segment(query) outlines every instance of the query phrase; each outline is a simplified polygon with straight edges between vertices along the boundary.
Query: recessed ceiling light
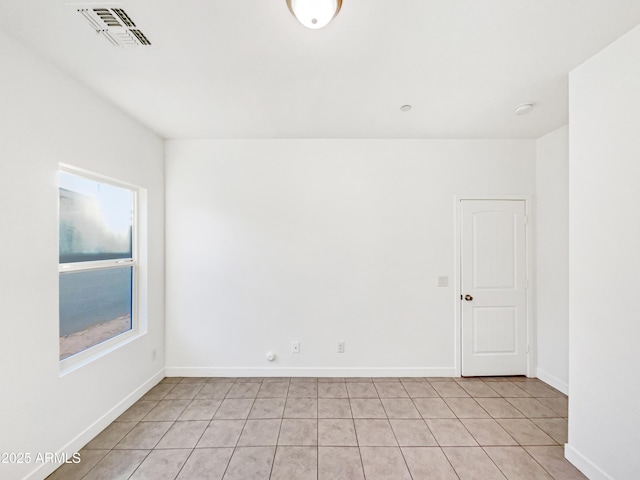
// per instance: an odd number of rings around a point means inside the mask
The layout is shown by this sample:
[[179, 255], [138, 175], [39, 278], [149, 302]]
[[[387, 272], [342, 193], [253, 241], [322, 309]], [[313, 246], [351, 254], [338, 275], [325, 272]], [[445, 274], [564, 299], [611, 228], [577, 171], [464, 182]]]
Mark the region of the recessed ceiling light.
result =
[[408, 104], [400, 106], [400, 110], [403, 112], [407, 112], [411, 110], [412, 108], [412, 106]]
[[527, 102], [529, 103], [524, 103], [519, 105], [515, 107], [514, 112], [517, 115], [525, 115], [531, 112], [534, 108], [535, 104], [532, 102]]

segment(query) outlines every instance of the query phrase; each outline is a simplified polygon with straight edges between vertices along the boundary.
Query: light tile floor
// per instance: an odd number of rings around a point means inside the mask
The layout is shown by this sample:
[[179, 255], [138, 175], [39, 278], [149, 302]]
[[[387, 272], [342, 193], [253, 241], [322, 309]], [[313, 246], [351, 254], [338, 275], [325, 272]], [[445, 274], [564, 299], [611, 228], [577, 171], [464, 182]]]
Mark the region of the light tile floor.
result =
[[449, 480], [531, 480], [542, 479], [569, 480], [586, 478], [563, 458], [563, 445], [567, 440], [567, 397], [540, 381], [521, 377], [480, 378], [429, 378], [165, 378], [80, 451], [82, 463], [64, 465], [50, 476], [48, 480], [201, 480]]

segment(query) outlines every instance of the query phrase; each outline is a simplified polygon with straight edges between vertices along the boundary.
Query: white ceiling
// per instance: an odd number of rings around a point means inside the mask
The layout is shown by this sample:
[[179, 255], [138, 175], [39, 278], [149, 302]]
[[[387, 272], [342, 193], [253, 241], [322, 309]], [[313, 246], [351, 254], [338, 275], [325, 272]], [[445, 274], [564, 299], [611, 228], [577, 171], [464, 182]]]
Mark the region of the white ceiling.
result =
[[[0, 27], [166, 138], [537, 138], [567, 122], [567, 73], [640, 22], [640, 0], [343, 0], [342, 10], [330, 25], [320, 30], [309, 30], [300, 25], [289, 12], [285, 0], [126, 0], [122, 2], [71, 2], [67, 0], [1, 0], [0, 5]], [[154, 45], [130, 49], [116, 48], [94, 33], [76, 11], [77, 5], [122, 6]], [[538, 106], [529, 116], [514, 116], [515, 105], [533, 100]], [[402, 104], [412, 104], [412, 111], [404, 113], [399, 110]]]

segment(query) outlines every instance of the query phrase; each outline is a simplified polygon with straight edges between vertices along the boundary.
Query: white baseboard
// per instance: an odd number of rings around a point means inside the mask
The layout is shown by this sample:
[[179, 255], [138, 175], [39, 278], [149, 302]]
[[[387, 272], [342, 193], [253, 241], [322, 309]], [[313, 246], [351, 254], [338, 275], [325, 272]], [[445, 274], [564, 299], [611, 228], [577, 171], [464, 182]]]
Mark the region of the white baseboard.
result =
[[455, 367], [429, 368], [401, 368], [318, 368], [307, 367], [293, 368], [253, 367], [232, 367], [226, 368], [204, 367], [165, 367], [166, 376], [173, 377], [306, 377], [428, 377], [453, 377], [458, 376]]
[[566, 395], [569, 395], [569, 386], [568, 384], [539, 368], [536, 368], [536, 377], [554, 388], [558, 390]]
[[[165, 377], [165, 370], [161, 369], [144, 383], [106, 413], [69, 442], [56, 453], [60, 455], [66, 454], [70, 457], [77, 452], [122, 414], [162, 379]], [[23, 480], [40, 480], [44, 479], [59, 467], [59, 464], [51, 463], [43, 463], [36, 469], [26, 476]]]
[[569, 444], [565, 444], [565, 457], [570, 462], [586, 476], [591, 480], [613, 480], [613, 478], [607, 474], [578, 451]]

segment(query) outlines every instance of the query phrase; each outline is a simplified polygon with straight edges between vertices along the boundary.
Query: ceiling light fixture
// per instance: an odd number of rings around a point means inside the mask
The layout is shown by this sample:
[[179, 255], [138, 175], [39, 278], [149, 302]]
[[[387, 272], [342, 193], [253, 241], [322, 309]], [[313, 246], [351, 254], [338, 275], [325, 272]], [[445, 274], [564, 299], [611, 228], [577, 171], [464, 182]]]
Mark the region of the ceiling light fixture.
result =
[[342, 4], [342, 0], [287, 0], [287, 4], [291, 12], [303, 26], [312, 29], [318, 29], [325, 26], [336, 16], [340, 9]]
[[412, 106], [408, 104], [400, 106], [400, 110], [403, 112], [407, 112], [411, 110], [412, 108]]
[[521, 104], [515, 107], [514, 113], [517, 115], [524, 115], [530, 113], [533, 109], [535, 105], [532, 101], [527, 103]]

